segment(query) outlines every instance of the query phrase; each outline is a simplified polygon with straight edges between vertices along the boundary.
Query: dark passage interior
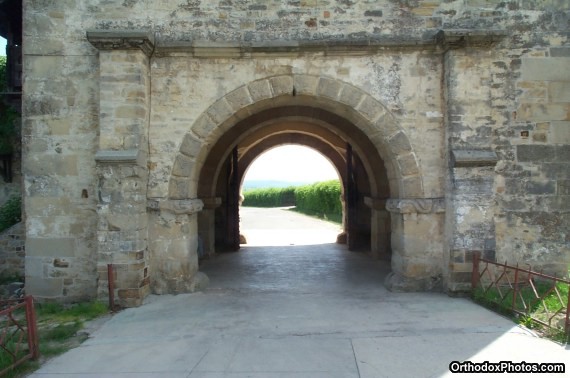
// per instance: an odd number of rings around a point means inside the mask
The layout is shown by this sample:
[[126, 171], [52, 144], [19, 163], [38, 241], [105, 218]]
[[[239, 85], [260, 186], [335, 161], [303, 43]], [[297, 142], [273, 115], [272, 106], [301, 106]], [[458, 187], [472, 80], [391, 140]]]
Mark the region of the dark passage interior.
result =
[[[263, 152], [280, 145], [293, 144], [311, 147], [326, 157], [337, 169], [342, 186], [343, 228], [349, 250], [371, 251], [375, 257], [388, 257], [390, 253], [390, 217], [383, 204], [377, 204], [390, 197], [387, 173], [384, 162], [367, 136], [357, 127], [343, 117], [317, 107], [296, 105], [277, 107], [260, 111], [238, 122], [226, 131], [211, 148], [201, 172], [198, 187], [198, 195], [205, 203], [204, 209], [199, 215], [199, 234], [204, 247], [203, 255], [208, 256], [218, 252], [239, 250], [239, 201], [240, 189], [247, 167]], [[378, 216], [378, 206], [384, 207], [382, 216]], [[376, 216], [371, 216], [375, 209]]]

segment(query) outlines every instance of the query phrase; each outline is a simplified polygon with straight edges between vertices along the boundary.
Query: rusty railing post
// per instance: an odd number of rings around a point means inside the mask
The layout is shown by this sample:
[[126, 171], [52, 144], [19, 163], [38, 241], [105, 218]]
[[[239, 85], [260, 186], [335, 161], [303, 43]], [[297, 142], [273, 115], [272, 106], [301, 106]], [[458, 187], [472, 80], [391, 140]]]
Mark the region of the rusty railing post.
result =
[[35, 360], [39, 357], [39, 346], [37, 328], [37, 323], [34, 305], [33, 296], [25, 296], [26, 310], [26, 316], [28, 336], [28, 344], [32, 359]]
[[115, 311], [114, 298], [114, 281], [113, 264], [107, 264], [108, 281], [109, 299], [109, 309], [113, 312]]
[[476, 288], [479, 280], [479, 252], [473, 252], [473, 257], [472, 255], [473, 262], [472, 277], [471, 282], [472, 290], [473, 292]]
[[516, 306], [517, 287], [518, 285], [518, 275], [519, 271], [518, 262], [515, 268], [515, 274], [513, 288], [513, 297], [511, 306], [511, 310], [514, 310]]

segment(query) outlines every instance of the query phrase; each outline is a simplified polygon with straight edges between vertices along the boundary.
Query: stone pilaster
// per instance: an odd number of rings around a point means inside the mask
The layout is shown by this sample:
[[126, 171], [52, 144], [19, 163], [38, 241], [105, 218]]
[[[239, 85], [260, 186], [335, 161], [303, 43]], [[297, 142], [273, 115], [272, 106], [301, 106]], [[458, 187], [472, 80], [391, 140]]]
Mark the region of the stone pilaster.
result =
[[140, 305], [150, 291], [147, 200], [148, 166], [148, 135], [150, 104], [150, 72], [149, 57], [154, 45], [152, 37], [143, 32], [96, 32], [87, 32], [87, 38], [99, 51], [100, 78], [99, 129], [99, 150], [95, 156], [98, 176], [98, 250], [99, 298], [107, 295], [108, 278], [106, 264], [114, 264], [115, 296], [118, 306], [129, 307]]
[[203, 250], [202, 252], [203, 256], [213, 256], [215, 253], [215, 209], [220, 206], [222, 201], [220, 197], [215, 197], [213, 198], [206, 198], [202, 199], [204, 206], [203, 210], [199, 214], [199, 228], [198, 230]]
[[389, 199], [386, 203], [386, 209], [391, 213], [392, 225], [392, 273], [386, 278], [386, 286], [392, 291], [414, 291], [441, 290], [443, 279], [444, 230], [443, 225], [445, 209], [443, 198], [425, 198], [423, 199]]
[[194, 291], [207, 286], [208, 280], [205, 274], [198, 272], [198, 252], [197, 215], [202, 209], [204, 205], [200, 199], [179, 200], [153, 199], [148, 202], [150, 221], [149, 233], [151, 278], [151, 290], [157, 294], [174, 294]]

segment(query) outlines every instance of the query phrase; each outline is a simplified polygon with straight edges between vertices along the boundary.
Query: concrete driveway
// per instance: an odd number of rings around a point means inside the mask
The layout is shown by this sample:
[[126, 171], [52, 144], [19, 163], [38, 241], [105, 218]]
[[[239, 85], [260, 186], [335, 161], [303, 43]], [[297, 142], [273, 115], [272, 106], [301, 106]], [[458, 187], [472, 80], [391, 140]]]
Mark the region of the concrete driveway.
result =
[[[125, 310], [115, 315], [96, 331], [85, 343], [44, 365], [31, 377], [200, 377], [204, 378], [287, 377], [306, 378], [335, 377], [428, 377], [451, 376], [448, 365], [453, 361], [570, 362], [569, 348], [537, 337], [508, 320], [462, 298], [453, 298], [437, 293], [390, 293], [381, 284], [389, 269], [386, 263], [372, 260], [362, 253], [353, 253], [336, 244], [314, 244], [307, 235], [294, 239], [296, 225], [307, 231], [307, 219], [287, 220], [289, 226], [273, 233], [280, 238], [276, 246], [263, 246], [260, 239], [236, 253], [224, 254], [205, 262], [200, 269], [210, 277], [210, 287], [203, 292], [173, 296], [151, 296], [143, 307]], [[289, 217], [292, 213], [277, 209], [263, 222], [264, 211], [251, 210], [256, 219], [250, 224], [245, 209], [242, 213], [244, 234], [263, 235], [262, 229], [269, 223], [267, 219]]]

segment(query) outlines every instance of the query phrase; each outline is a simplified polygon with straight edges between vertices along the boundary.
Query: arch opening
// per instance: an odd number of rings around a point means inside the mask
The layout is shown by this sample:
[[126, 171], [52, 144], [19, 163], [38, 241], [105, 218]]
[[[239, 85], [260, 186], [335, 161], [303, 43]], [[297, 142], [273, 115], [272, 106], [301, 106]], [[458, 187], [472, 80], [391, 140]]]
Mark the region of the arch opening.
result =
[[347, 204], [347, 243], [350, 250], [366, 245], [374, 257], [390, 257], [392, 272], [386, 281], [387, 286], [396, 290], [432, 290], [441, 280], [441, 266], [429, 257], [439, 253], [441, 234], [437, 227], [433, 244], [424, 244], [424, 230], [443, 225], [441, 199], [424, 197], [423, 178], [418, 159], [405, 131], [386, 107], [365, 92], [345, 82], [321, 76], [299, 75], [284, 75], [257, 80], [234, 90], [218, 100], [196, 119], [185, 136], [176, 159], [169, 184], [168, 201], [199, 199], [204, 206], [198, 214], [198, 235], [202, 242], [204, 254], [239, 249], [239, 214], [240, 162], [249, 150], [261, 143], [271, 144], [271, 138], [310, 138], [326, 146], [345, 161], [345, 200]]
[[[245, 172], [253, 160], [263, 152], [282, 144], [297, 144], [313, 148], [323, 155], [335, 166], [343, 187], [343, 204], [344, 212], [343, 233], [349, 250], [372, 250], [375, 255], [386, 257], [390, 255], [390, 220], [385, 209], [380, 228], [372, 214], [379, 210], [370, 208], [367, 198], [390, 198], [390, 188], [386, 165], [373, 144], [357, 127], [345, 119], [321, 109], [303, 106], [291, 106], [257, 113], [239, 122], [220, 137], [211, 149], [205, 160], [198, 182], [198, 197], [209, 199], [205, 202], [216, 204], [215, 208], [204, 209], [199, 216], [199, 234], [204, 243], [204, 255], [211, 255], [216, 252], [239, 250], [239, 193]], [[378, 228], [382, 230], [380, 241]]]

